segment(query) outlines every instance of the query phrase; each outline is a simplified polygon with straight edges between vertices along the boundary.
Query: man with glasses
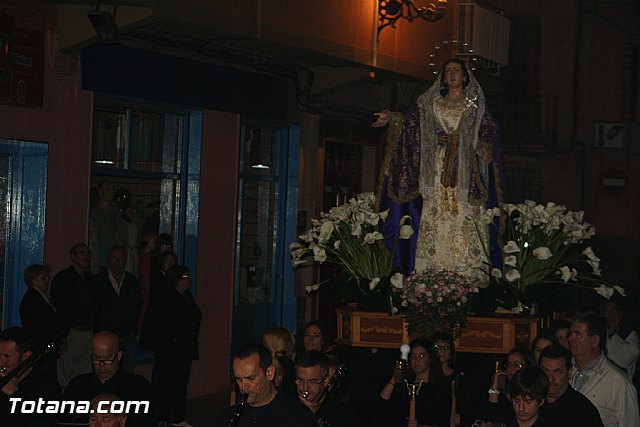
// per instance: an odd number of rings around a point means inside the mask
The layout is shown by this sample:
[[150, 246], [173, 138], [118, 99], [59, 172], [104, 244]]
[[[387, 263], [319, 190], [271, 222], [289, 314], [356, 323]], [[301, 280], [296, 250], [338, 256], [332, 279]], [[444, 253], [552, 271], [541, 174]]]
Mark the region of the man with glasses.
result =
[[333, 427], [348, 426], [353, 426], [358, 424], [346, 405], [339, 400], [335, 393], [329, 393], [328, 386], [330, 382], [329, 371], [331, 362], [328, 356], [318, 350], [308, 350], [295, 363], [295, 382], [300, 401], [314, 413], [317, 424], [324, 422]]
[[[64, 393], [64, 400], [89, 401], [101, 394], [114, 394], [121, 397], [123, 401], [151, 401], [150, 385], [146, 379], [140, 375], [129, 373], [120, 369], [120, 363], [122, 356], [122, 352], [119, 347], [118, 336], [110, 331], [102, 331], [94, 335], [92, 342], [92, 353], [91, 358], [94, 373], [81, 374], [70, 381]], [[127, 426], [152, 426], [152, 413], [147, 414], [127, 414]], [[73, 422], [88, 422], [87, 414], [78, 414], [79, 418], [74, 419]]]
[[227, 410], [218, 424], [222, 427], [233, 425], [240, 427], [250, 426], [263, 427], [310, 427], [314, 425], [313, 414], [299, 402], [283, 393], [279, 393], [274, 382], [276, 370], [271, 353], [263, 345], [256, 343], [246, 343], [236, 353], [233, 359], [233, 372], [234, 378], [242, 395], [242, 399], [246, 399], [244, 405], [237, 408], [232, 407]]
[[636, 390], [626, 375], [613, 363], [606, 356], [606, 342], [607, 336], [605, 319], [597, 312], [588, 312], [576, 316], [573, 320], [568, 338], [570, 349], [573, 355], [573, 372], [571, 378], [571, 386], [590, 400], [597, 409], [605, 427], [640, 427], [640, 420]]

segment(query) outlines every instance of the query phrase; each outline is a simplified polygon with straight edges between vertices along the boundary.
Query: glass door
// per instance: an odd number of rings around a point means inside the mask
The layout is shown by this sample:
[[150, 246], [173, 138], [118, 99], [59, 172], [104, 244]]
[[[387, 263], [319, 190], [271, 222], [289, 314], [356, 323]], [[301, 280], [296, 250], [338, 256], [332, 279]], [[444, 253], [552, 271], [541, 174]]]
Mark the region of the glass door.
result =
[[297, 200], [297, 187], [299, 155], [299, 127], [295, 125], [284, 126], [256, 123], [244, 123], [241, 134], [242, 139], [240, 161], [236, 271], [236, 282], [234, 298], [232, 352], [246, 341], [261, 341], [262, 333], [271, 325], [283, 325], [294, 331], [296, 308], [293, 273], [287, 246], [295, 239]]

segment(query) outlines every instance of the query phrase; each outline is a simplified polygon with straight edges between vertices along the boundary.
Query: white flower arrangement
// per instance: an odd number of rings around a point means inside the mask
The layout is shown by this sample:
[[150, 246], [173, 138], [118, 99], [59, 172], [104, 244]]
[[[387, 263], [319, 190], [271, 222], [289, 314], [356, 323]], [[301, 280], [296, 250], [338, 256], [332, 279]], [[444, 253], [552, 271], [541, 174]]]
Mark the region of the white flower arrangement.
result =
[[[364, 293], [373, 292], [382, 280], [391, 276], [393, 253], [385, 244], [380, 225], [387, 220], [388, 211], [376, 212], [376, 199], [374, 193], [361, 193], [344, 204], [330, 209], [329, 213], [321, 213], [320, 218], [311, 220], [312, 228], [308, 230], [289, 246], [292, 257], [292, 264], [296, 266], [308, 264], [311, 256], [313, 261], [320, 264], [329, 263], [341, 266], [345, 274], [356, 281], [366, 280], [368, 286], [361, 286], [360, 291]], [[409, 239], [414, 231], [407, 221], [410, 216], [405, 216], [400, 221], [399, 239]], [[319, 289], [321, 284], [306, 287], [307, 293]]]
[[595, 234], [595, 227], [583, 220], [583, 211], [576, 212], [570, 211], [565, 207], [551, 202], [543, 205], [528, 200], [521, 204], [505, 204], [502, 209], [494, 208], [486, 211], [478, 227], [485, 225], [493, 226], [497, 234], [501, 255], [502, 265], [492, 265], [490, 261], [489, 249], [485, 248], [487, 260], [480, 268], [497, 282], [501, 283], [514, 290], [519, 301], [527, 287], [534, 284], [551, 284], [570, 285], [591, 289], [608, 299], [616, 292], [624, 296], [624, 289], [618, 286], [611, 287], [604, 284], [601, 277], [600, 260], [589, 246], [583, 249], [585, 241], [591, 239]]

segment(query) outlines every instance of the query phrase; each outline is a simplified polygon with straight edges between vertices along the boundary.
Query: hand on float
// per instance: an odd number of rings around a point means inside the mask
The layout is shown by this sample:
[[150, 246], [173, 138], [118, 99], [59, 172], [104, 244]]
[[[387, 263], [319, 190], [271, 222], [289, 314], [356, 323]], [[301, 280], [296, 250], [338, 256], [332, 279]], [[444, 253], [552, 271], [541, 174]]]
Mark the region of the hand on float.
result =
[[374, 127], [383, 127], [387, 125], [391, 117], [391, 113], [388, 111], [383, 111], [381, 112], [372, 113], [375, 115], [373, 116], [377, 116], [377, 120], [370, 126]]

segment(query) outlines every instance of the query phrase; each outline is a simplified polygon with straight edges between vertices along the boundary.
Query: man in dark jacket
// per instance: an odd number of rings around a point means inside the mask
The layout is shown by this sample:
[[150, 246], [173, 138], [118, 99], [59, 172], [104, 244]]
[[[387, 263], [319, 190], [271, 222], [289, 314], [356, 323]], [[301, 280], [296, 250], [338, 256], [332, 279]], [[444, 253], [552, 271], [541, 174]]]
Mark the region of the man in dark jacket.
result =
[[550, 426], [602, 427], [603, 424], [597, 409], [588, 398], [575, 390], [569, 385], [570, 370], [572, 365], [571, 356], [568, 350], [559, 345], [551, 345], [543, 349], [540, 355], [540, 366], [549, 379], [549, 386], [546, 403], [540, 410]]
[[255, 343], [249, 343], [242, 346], [235, 355], [233, 362], [233, 374], [241, 393], [246, 396], [246, 403], [239, 412], [238, 417], [232, 417], [233, 411], [230, 407], [219, 423], [220, 427], [232, 425], [243, 427], [253, 426], [258, 427], [310, 427], [315, 425], [313, 415], [307, 408], [293, 398], [279, 392], [274, 383], [275, 369], [270, 352], [263, 345]]
[[67, 351], [57, 360], [57, 371], [59, 384], [64, 389], [70, 380], [79, 374], [91, 372], [91, 341], [93, 334], [94, 312], [91, 289], [89, 281], [90, 277], [89, 271], [91, 258], [91, 254], [87, 245], [82, 242], [73, 246], [70, 251], [71, 265], [57, 274], [52, 280], [51, 293], [63, 330], [66, 341]]
[[329, 376], [330, 360], [328, 356], [318, 350], [310, 350], [305, 352], [295, 361], [295, 382], [300, 402], [309, 408], [314, 414], [318, 425], [328, 425], [334, 427], [343, 427], [357, 426], [358, 422], [349, 409], [349, 407], [340, 401], [337, 394], [332, 392], [338, 385], [338, 377], [343, 373], [340, 369], [335, 379]]
[[143, 302], [138, 281], [135, 276], [125, 271], [126, 253], [125, 248], [118, 246], [113, 246], [108, 253], [108, 269], [94, 278], [92, 283], [95, 312], [95, 330], [100, 331], [104, 330], [113, 332], [118, 335], [120, 348], [122, 352], [121, 368], [129, 372], [133, 372], [135, 366], [136, 340], [135, 335], [139, 313]]

